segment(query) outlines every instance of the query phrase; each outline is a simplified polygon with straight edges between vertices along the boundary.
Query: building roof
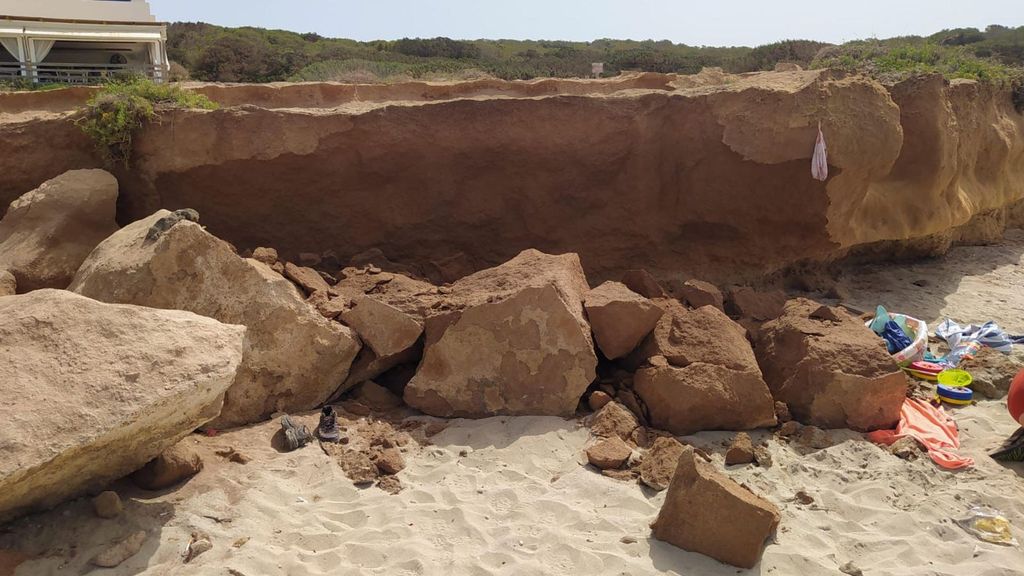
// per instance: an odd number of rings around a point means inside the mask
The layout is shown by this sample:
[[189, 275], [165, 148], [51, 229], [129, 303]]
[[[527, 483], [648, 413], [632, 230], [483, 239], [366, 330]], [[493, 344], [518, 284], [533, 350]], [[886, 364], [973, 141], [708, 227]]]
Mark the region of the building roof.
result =
[[128, 24], [158, 24], [152, 13], [148, 1], [144, 0], [38, 0], [34, 1], [18, 0], [0, 0], [0, 18], [33, 21], [78, 22], [98, 22]]

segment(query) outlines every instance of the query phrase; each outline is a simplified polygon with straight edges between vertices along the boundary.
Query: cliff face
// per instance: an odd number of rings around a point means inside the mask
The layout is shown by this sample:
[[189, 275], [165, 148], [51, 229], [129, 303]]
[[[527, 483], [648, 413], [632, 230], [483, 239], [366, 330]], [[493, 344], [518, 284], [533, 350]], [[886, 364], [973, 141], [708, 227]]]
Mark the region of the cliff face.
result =
[[[270, 244], [287, 256], [332, 249], [344, 258], [376, 246], [393, 260], [418, 264], [437, 277], [451, 277], [503, 262], [529, 246], [551, 253], [576, 251], [594, 281], [628, 268], [645, 267], [658, 274], [698, 275], [719, 281], [749, 279], [798, 263], [833, 260], [858, 249], [884, 254], [908, 245], [939, 252], [954, 241], [985, 241], [1002, 231], [1011, 207], [1024, 197], [1024, 117], [1014, 111], [1007, 93], [973, 83], [924, 78], [886, 88], [869, 79], [815, 71], [730, 76], [709, 72], [690, 77], [649, 74], [611, 81], [478, 82], [452, 85], [415, 84], [381, 87], [327, 85], [207, 86], [200, 89], [231, 108], [171, 113], [137, 137], [133, 169], [121, 172], [120, 220], [127, 222], [164, 208], [195, 207], [211, 231], [243, 248]], [[51, 102], [48, 115], [26, 118], [24, 98], [0, 126], [0, 204], [68, 169], [96, 165], [89, 143]], [[830, 179], [823, 184], [810, 178], [810, 160], [819, 121], [829, 144]]]

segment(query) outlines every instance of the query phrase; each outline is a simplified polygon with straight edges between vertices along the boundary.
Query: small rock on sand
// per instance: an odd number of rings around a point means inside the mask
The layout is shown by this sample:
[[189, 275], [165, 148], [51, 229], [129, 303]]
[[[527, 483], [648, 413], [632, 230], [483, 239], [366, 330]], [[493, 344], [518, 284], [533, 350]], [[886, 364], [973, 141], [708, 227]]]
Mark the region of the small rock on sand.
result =
[[900, 458], [911, 461], [915, 460], [921, 455], [921, 449], [917, 441], [909, 435], [898, 440], [888, 447], [889, 452]]
[[769, 468], [772, 466], [773, 462], [771, 454], [767, 447], [763, 445], [759, 445], [754, 448], [754, 459], [757, 465], [763, 468]]
[[824, 430], [813, 426], [805, 426], [800, 431], [797, 441], [800, 445], [814, 449], [823, 449], [832, 446], [832, 440], [830, 434]]
[[146, 531], [138, 531], [108, 548], [95, 557], [91, 560], [92, 564], [100, 567], [109, 568], [115, 567], [134, 555], [140, 550], [147, 536]]
[[801, 425], [797, 422], [792, 420], [782, 424], [778, 430], [778, 434], [783, 437], [788, 437], [792, 436], [796, 434], [800, 431]]
[[616, 469], [621, 467], [629, 457], [632, 451], [628, 445], [619, 437], [612, 437], [601, 440], [586, 450], [588, 461], [593, 465], [599, 469]]
[[98, 517], [107, 519], [114, 518], [120, 515], [123, 510], [123, 505], [117, 493], [113, 491], [105, 491], [96, 496], [92, 501], [95, 513]]
[[196, 451], [184, 441], [182, 441], [165, 451], [132, 475], [131, 479], [135, 485], [145, 490], [161, 490], [175, 485], [182, 482], [196, 474], [203, 469], [202, 459]]
[[378, 466], [371, 460], [370, 456], [360, 451], [343, 449], [338, 448], [339, 454], [335, 453], [340, 465], [352, 482], [356, 485], [365, 485], [373, 483], [380, 475]]
[[397, 476], [389, 475], [388, 476], [384, 476], [379, 479], [377, 485], [380, 489], [392, 495], [397, 494], [403, 490], [403, 486], [400, 480]]
[[736, 434], [726, 454], [725, 461], [726, 465], [745, 464], [753, 462], [755, 457], [754, 448], [750, 437], [746, 432], [741, 432]]
[[381, 473], [387, 475], [394, 475], [401, 471], [405, 466], [404, 459], [400, 451], [396, 448], [387, 448], [376, 455], [373, 459], [376, 466]]
[[212, 549], [213, 546], [209, 536], [201, 532], [193, 532], [192, 537], [187, 549], [184, 559], [184, 563], [188, 563], [200, 555]]

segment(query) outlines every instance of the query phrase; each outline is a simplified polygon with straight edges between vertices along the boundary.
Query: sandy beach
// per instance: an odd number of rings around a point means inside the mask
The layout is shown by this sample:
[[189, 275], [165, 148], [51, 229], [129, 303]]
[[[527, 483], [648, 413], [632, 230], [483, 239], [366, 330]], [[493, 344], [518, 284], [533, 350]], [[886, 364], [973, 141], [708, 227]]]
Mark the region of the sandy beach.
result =
[[[752, 434], [755, 444], [766, 440], [775, 465], [767, 469], [752, 465], [724, 467], [724, 453], [733, 433], [707, 432], [681, 438], [711, 454], [715, 465], [780, 508], [783, 521], [758, 566], [746, 572], [650, 538], [649, 527], [665, 497], [640, 485], [604, 477], [583, 463], [590, 435], [579, 419], [531, 417], [454, 420], [444, 430], [405, 453], [407, 468], [398, 475], [405, 489], [397, 495], [353, 486], [336, 462], [314, 444], [292, 453], [277, 452], [270, 442], [279, 425], [273, 421], [208, 437], [189, 436], [203, 457], [206, 469], [182, 486], [160, 493], [146, 493], [123, 481], [115, 487], [125, 501], [125, 514], [114, 520], [97, 519], [87, 498], [6, 525], [0, 533], [0, 547], [32, 556], [13, 572], [19, 576], [90, 573], [89, 559], [110, 544], [140, 529], [148, 533], [141, 552], [114, 569], [94, 569], [96, 574], [224, 574], [252, 576], [274, 574], [482, 575], [487, 574], [715, 574], [834, 575], [842, 568], [849, 574], [992, 576], [1021, 573], [1022, 550], [980, 542], [953, 523], [975, 504], [1000, 509], [1014, 525], [1017, 538], [1024, 538], [1024, 467], [999, 465], [985, 454], [1016, 429], [1001, 400], [985, 400], [953, 412], [962, 432], [963, 453], [976, 459], [976, 467], [956, 473], [941, 470], [927, 457], [905, 462], [850, 431], [832, 431], [834, 446], [815, 451], [788, 444], [764, 430]], [[842, 283], [852, 292], [851, 304], [868, 309], [878, 303], [934, 322], [946, 315], [965, 323], [996, 319], [1009, 331], [1024, 332], [1024, 233], [1012, 230], [1000, 246], [956, 248], [943, 258], [906, 265], [871, 266], [847, 272]], [[194, 531], [209, 535], [213, 548], [185, 565], [182, 554]], [[230, 447], [250, 458], [247, 464], [232, 463], [215, 452]], [[301, 416], [312, 427], [316, 413]]]

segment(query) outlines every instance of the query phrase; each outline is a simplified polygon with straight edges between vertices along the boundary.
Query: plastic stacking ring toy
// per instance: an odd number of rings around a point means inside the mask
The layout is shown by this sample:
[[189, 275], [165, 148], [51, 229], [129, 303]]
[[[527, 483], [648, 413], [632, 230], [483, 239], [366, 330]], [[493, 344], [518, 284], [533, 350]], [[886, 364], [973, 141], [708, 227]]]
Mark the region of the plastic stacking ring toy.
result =
[[947, 403], [957, 405], [965, 405], [970, 404], [973, 398], [973, 392], [968, 388], [956, 387], [952, 387], [940, 384], [937, 388], [937, 395], [940, 400]]
[[938, 374], [944, 370], [944, 367], [938, 364], [922, 361], [914, 361], [906, 369], [910, 374], [916, 377], [927, 380], [936, 380]]
[[939, 373], [937, 377], [938, 383], [950, 387], [959, 387], [964, 388], [970, 386], [973, 380], [969, 372], [961, 369], [948, 369]]

